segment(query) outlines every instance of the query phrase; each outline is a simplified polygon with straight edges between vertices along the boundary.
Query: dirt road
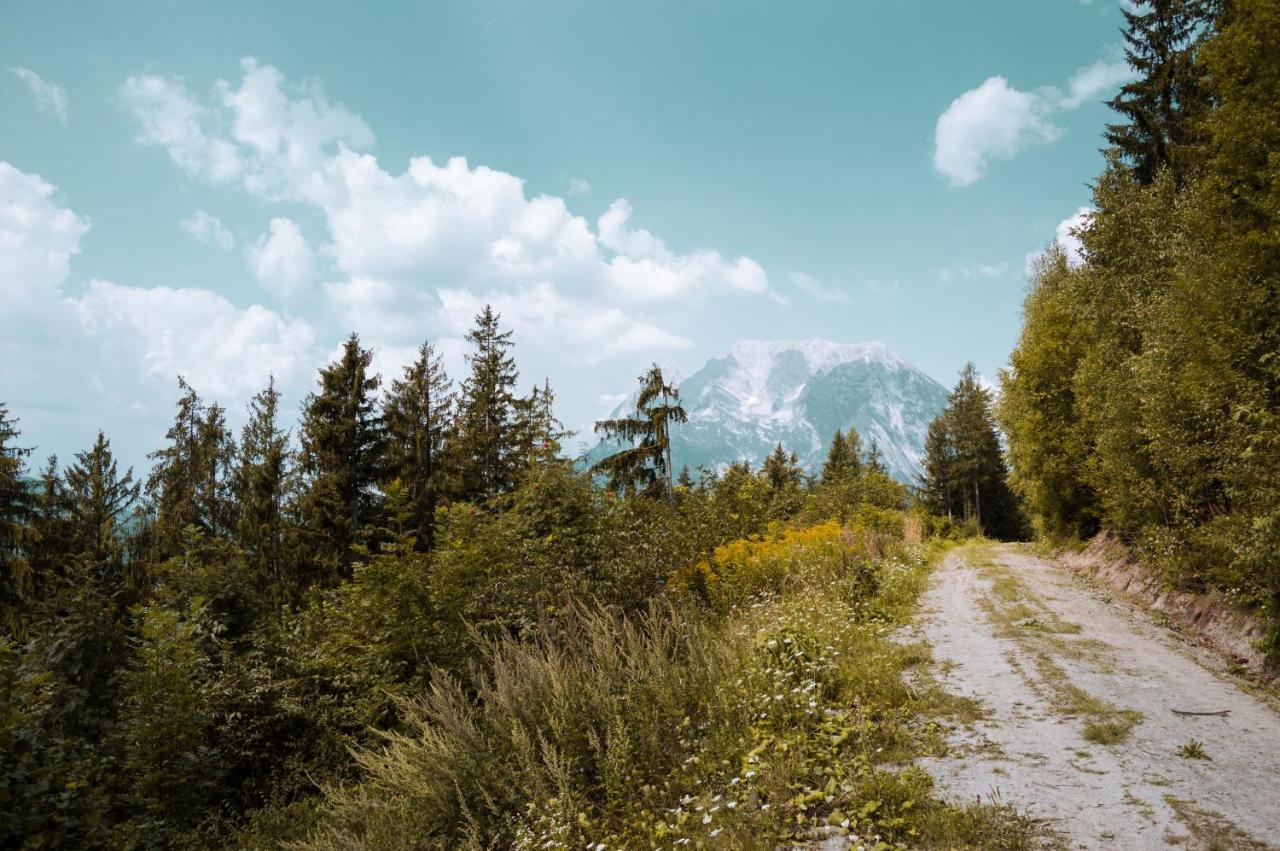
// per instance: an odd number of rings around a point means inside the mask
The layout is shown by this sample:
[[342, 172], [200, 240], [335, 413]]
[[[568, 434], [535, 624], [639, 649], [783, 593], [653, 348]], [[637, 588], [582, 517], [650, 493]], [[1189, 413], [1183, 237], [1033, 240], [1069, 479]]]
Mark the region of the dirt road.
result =
[[[951, 553], [935, 575], [920, 620], [921, 637], [932, 645], [944, 685], [981, 703], [985, 717], [954, 731], [951, 756], [923, 761], [944, 796], [958, 801], [997, 798], [1046, 820], [1068, 848], [1280, 848], [1280, 717], [1272, 697], [1250, 693], [1247, 685], [1224, 670], [1222, 663], [1147, 617], [1047, 562], [1010, 547], [965, 548]], [[1174, 712], [1228, 712], [1224, 715], [1187, 715]]]

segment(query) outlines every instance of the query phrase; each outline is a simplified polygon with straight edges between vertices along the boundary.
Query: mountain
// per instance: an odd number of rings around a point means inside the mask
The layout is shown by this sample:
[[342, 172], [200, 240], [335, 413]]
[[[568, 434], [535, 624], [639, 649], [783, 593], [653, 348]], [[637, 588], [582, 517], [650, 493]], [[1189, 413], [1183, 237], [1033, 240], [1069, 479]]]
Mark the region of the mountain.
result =
[[[811, 339], [807, 341], [738, 341], [725, 356], [709, 360], [701, 369], [676, 382], [690, 422], [673, 430], [672, 447], [674, 466], [718, 468], [743, 458], [757, 466], [779, 441], [798, 455], [801, 465], [814, 473], [820, 469], [834, 431], [855, 427], [867, 450], [875, 439], [891, 476], [910, 483], [918, 472], [928, 425], [946, 405], [947, 389], [878, 342], [846, 344]], [[612, 450], [602, 442], [588, 452], [585, 460], [592, 463]], [[634, 392], [610, 416], [625, 416], [634, 410]]]

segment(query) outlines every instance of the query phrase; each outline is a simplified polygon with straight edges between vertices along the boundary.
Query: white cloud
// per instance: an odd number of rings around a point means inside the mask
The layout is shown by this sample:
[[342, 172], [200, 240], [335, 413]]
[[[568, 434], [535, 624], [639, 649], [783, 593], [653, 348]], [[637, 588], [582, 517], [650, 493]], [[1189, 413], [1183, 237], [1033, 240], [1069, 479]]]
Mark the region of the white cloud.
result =
[[32, 70], [22, 67], [12, 67], [10, 70], [25, 83], [32, 95], [39, 110], [54, 116], [63, 124], [67, 124], [69, 103], [66, 93], [59, 85], [45, 80]]
[[210, 214], [203, 210], [197, 210], [190, 218], [180, 222], [180, 227], [195, 239], [203, 243], [213, 245], [224, 251], [228, 251], [232, 249], [235, 243], [234, 236], [223, 225], [219, 218]]
[[803, 272], [792, 272], [788, 278], [795, 287], [811, 297], [820, 301], [850, 302], [850, 298], [847, 292], [824, 284], [811, 276]]
[[1100, 60], [1078, 70], [1069, 81], [1066, 94], [1052, 87], [1031, 91], [1021, 91], [1011, 86], [1004, 76], [994, 76], [956, 98], [938, 119], [935, 129], [933, 166], [956, 187], [970, 186], [985, 175], [992, 161], [1011, 159], [1031, 145], [1053, 143], [1064, 131], [1052, 122], [1054, 114], [1075, 109], [1135, 78], [1126, 60]]
[[[155, 426], [167, 416], [177, 374], [186, 375], [201, 392], [237, 408], [273, 374], [283, 383], [295, 380], [315, 363], [311, 325], [258, 305], [242, 308], [208, 290], [164, 287], [141, 288], [92, 279], [81, 293], [69, 284], [71, 258], [78, 254], [88, 223], [71, 210], [57, 204], [53, 185], [0, 161], [0, 311], [7, 334], [0, 335], [0, 385], [34, 434], [51, 421], [70, 422], [85, 440], [90, 429], [101, 425], [123, 439], [128, 457], [136, 459], [161, 432], [141, 435], [136, 417], [144, 417], [144, 426]], [[39, 353], [39, 368], [31, 367], [30, 352]]]
[[461, 290], [439, 290], [441, 318], [455, 336], [461, 336], [472, 326], [475, 316], [489, 303], [520, 338], [551, 346], [566, 346], [577, 361], [595, 363], [613, 356], [690, 347], [691, 341], [642, 318], [638, 318], [615, 307], [602, 307], [585, 301], [563, 297], [550, 283], [542, 282], [516, 292], [493, 292], [478, 294]]
[[1008, 277], [1011, 267], [1008, 261], [995, 264], [960, 264], [939, 269], [938, 278], [944, 282], [950, 282], [960, 280], [995, 280]]
[[[1058, 223], [1055, 229], [1055, 236], [1053, 241], [1063, 252], [1069, 265], [1074, 268], [1081, 266], [1085, 261], [1083, 245], [1079, 232], [1088, 229], [1094, 209], [1083, 205], [1077, 209], [1075, 213]], [[1044, 255], [1044, 251], [1033, 251], [1026, 254], [1025, 273], [1029, 279], [1032, 275], [1040, 258]]]
[[7, 162], [0, 161], [0, 316], [17, 313], [56, 300], [69, 273], [70, 258], [80, 252], [80, 240], [89, 229], [89, 223], [70, 210], [59, 206], [54, 200], [55, 188], [37, 175], [24, 173]]
[[203, 124], [208, 120], [208, 112], [192, 98], [180, 81], [149, 75], [127, 78], [121, 89], [121, 100], [139, 123], [137, 138], [141, 143], [165, 147], [174, 162], [193, 176], [214, 182], [226, 182], [238, 176], [243, 168], [236, 147], [226, 140], [212, 138], [206, 134]]
[[287, 218], [275, 218], [270, 221], [269, 233], [263, 235], [248, 249], [246, 257], [249, 267], [260, 283], [280, 298], [291, 299], [305, 292], [314, 281], [316, 273], [314, 253], [296, 223]]
[[570, 179], [567, 194], [570, 196], [590, 194], [592, 188], [591, 183], [586, 180], [574, 177]]
[[309, 358], [314, 336], [307, 323], [299, 319], [288, 319], [258, 304], [242, 310], [217, 293], [201, 289], [137, 288], [93, 279], [83, 295], [71, 302], [83, 330], [112, 366], [140, 369], [168, 391], [175, 376], [182, 373], [197, 389], [215, 399], [243, 401], [266, 385], [269, 376], [290, 376], [313, 365]]
[[[585, 359], [627, 354], [645, 346], [672, 348], [688, 344], [681, 335], [657, 331], [671, 324], [658, 317], [632, 319], [636, 303], [684, 313], [690, 302], [727, 293], [768, 294], [765, 269], [748, 257], [730, 259], [711, 249], [676, 252], [648, 230], [631, 227], [632, 209], [625, 199], [617, 199], [595, 225], [570, 212], [563, 197], [527, 195], [522, 178], [455, 157], [443, 163], [417, 156], [399, 175], [386, 170], [374, 156], [360, 151], [373, 143], [373, 134], [359, 117], [326, 100], [318, 86], [290, 87], [276, 68], [245, 59], [239, 84], [219, 81], [204, 103], [171, 78], [136, 77], [125, 83], [125, 94], [138, 90], [153, 94], [125, 99], [140, 124], [139, 140], [167, 149], [173, 161], [210, 183], [234, 179], [256, 197], [302, 203], [323, 216], [328, 233], [318, 252], [332, 259], [341, 276], [322, 287], [331, 314], [357, 326], [373, 345], [404, 347], [437, 330], [423, 320], [439, 316], [441, 305], [484, 297], [508, 302], [508, 321], [536, 330], [553, 324], [558, 331], [545, 335], [548, 345], [578, 347], [568, 355]], [[265, 265], [271, 239], [255, 255], [255, 272]], [[212, 150], [222, 151], [225, 168], [211, 168]]]
[[1071, 110], [1095, 99], [1104, 93], [1109, 93], [1137, 78], [1137, 74], [1125, 59], [1113, 60], [1100, 60], [1077, 71], [1068, 84], [1068, 92], [1059, 100], [1058, 105], [1063, 109]]
[[1054, 141], [1063, 132], [1047, 120], [1049, 108], [1040, 95], [1011, 88], [1004, 77], [996, 76], [959, 96], [938, 119], [935, 132], [934, 166], [956, 187], [969, 186], [984, 176], [992, 159], [1010, 159], [1030, 144]]

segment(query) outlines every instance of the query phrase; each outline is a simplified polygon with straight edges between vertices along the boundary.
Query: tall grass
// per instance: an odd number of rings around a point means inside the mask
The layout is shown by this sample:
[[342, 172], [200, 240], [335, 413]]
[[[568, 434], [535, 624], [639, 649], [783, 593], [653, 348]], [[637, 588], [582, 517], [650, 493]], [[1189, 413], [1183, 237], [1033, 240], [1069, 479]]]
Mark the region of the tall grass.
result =
[[[385, 746], [357, 754], [366, 779], [354, 786], [330, 789], [316, 821], [297, 848], [620, 848], [677, 847], [774, 848], [779, 841], [823, 828], [876, 841], [919, 843], [934, 833], [956, 846], [956, 825], [973, 823], [986, 830], [1006, 816], [984, 810], [955, 819], [930, 796], [930, 779], [921, 771], [886, 766], [940, 746], [935, 730], [921, 716], [937, 709], [927, 688], [909, 685], [903, 672], [921, 659], [918, 649], [893, 642], [891, 632], [911, 609], [926, 570], [923, 553], [832, 526], [775, 534], [723, 548], [698, 572], [717, 605], [707, 606], [692, 595], [673, 594], [632, 618], [583, 603], [555, 623], [542, 623], [531, 639], [496, 641], [466, 682], [439, 676], [427, 694], [403, 704], [405, 728], [385, 736]], [[1004, 834], [1024, 836], [1021, 826]]]

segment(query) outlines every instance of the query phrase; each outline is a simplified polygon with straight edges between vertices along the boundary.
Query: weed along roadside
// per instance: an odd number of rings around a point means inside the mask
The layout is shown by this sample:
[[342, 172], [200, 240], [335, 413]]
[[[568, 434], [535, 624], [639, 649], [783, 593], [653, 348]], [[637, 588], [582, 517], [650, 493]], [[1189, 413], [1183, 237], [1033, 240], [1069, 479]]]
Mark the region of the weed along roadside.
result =
[[[865, 525], [829, 522], [732, 541], [673, 578], [674, 598], [631, 620], [582, 606], [558, 629], [528, 642], [497, 642], [489, 648], [491, 674], [472, 684], [481, 699], [471, 702], [460, 684], [445, 685], [405, 707], [410, 729], [360, 757], [369, 778], [357, 787], [331, 791], [321, 828], [303, 844], [310, 848], [382, 847], [417, 830], [437, 837], [480, 829], [519, 848], [775, 847], [824, 840], [871, 848], [924, 847], [1033, 848], [1038, 825], [1007, 807], [984, 803], [946, 804], [935, 795], [929, 775], [910, 763], [920, 756], [942, 754], [945, 725], [973, 710], [931, 682], [928, 647], [895, 639], [914, 612], [931, 567], [947, 549], [937, 542], [912, 543]], [[458, 788], [474, 792], [455, 802]]]

